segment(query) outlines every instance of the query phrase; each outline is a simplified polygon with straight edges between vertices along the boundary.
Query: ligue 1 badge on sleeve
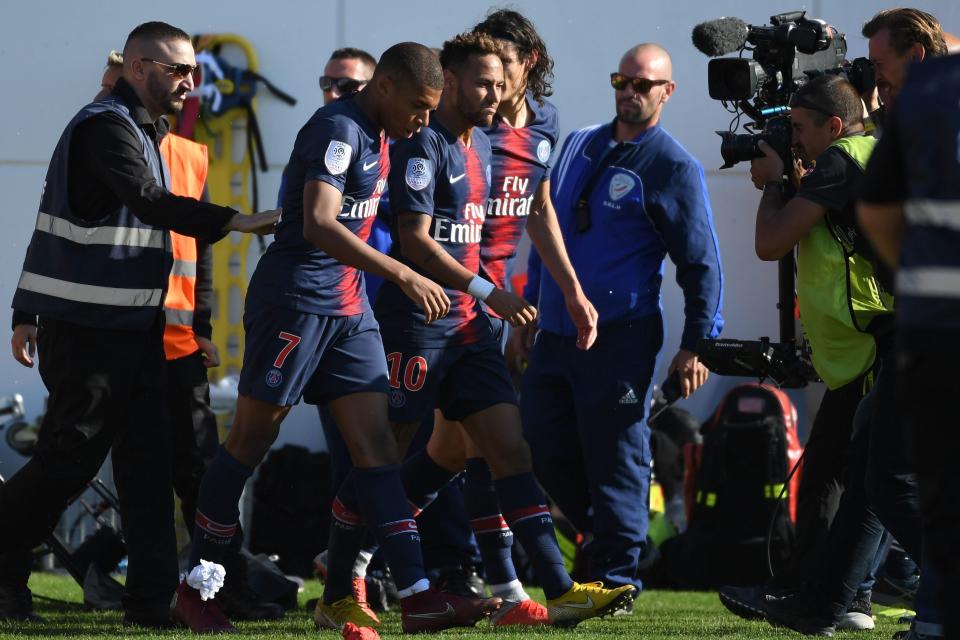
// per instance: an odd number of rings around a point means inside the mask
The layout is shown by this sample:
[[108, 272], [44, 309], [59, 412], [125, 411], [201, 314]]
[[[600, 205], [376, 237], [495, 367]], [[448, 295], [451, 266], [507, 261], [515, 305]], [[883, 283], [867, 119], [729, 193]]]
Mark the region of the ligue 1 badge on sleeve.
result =
[[542, 140], [537, 147], [537, 151], [536, 151], [538, 159], [541, 163], [545, 163], [549, 160], [552, 150], [550, 142], [547, 140]]
[[332, 139], [327, 148], [324, 160], [326, 168], [334, 175], [338, 175], [343, 173], [347, 170], [352, 154], [352, 148], [346, 143]]
[[406, 184], [412, 189], [416, 191], [422, 190], [428, 186], [432, 178], [432, 168], [429, 160], [425, 158], [413, 157], [408, 160], [405, 175]]

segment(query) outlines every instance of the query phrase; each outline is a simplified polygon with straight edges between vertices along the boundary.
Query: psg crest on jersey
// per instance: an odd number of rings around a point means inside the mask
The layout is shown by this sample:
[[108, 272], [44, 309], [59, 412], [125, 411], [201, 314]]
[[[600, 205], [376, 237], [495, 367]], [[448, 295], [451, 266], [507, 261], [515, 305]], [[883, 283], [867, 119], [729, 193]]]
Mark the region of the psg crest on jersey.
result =
[[626, 195], [634, 188], [636, 181], [629, 175], [622, 173], [616, 173], [611, 179], [609, 187], [609, 196], [612, 201], [616, 201], [622, 198]]
[[338, 175], [343, 173], [347, 170], [352, 154], [352, 148], [347, 144], [343, 142], [335, 140], [331, 140], [326, 151], [324, 162], [327, 169], [334, 175]]
[[422, 190], [428, 186], [432, 178], [432, 171], [429, 159], [414, 157], [408, 160], [405, 175], [405, 181], [410, 188], [416, 191]]
[[536, 151], [538, 159], [541, 163], [545, 163], [549, 160], [551, 152], [551, 143], [547, 140], [543, 140], [538, 144]]

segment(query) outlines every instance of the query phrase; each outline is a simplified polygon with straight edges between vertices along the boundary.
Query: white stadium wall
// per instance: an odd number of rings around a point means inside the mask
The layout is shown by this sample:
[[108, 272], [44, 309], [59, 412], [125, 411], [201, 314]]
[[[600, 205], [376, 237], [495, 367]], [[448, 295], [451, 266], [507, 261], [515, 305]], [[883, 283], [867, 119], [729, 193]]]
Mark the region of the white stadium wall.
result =
[[[231, 32], [245, 36], [256, 48], [262, 73], [300, 101], [292, 108], [262, 92], [258, 109], [270, 170], [260, 181], [262, 208], [271, 204], [297, 130], [322, 101], [317, 79], [330, 50], [342, 46], [361, 47], [378, 56], [387, 46], [401, 40], [415, 40], [433, 46], [480, 21], [489, 7], [482, 3], [368, 0], [297, 0], [210, 2], [172, 0], [162, 3], [44, 1], [32, 3], [6, 3], [0, 30], [0, 67], [6, 71], [4, 97], [0, 102], [0, 188], [4, 232], [0, 245], [0, 301], [10, 302], [34, 221], [47, 162], [65, 123], [97, 90], [107, 51], [121, 48], [126, 35], [137, 23], [157, 19], [171, 22], [192, 33]], [[707, 93], [707, 58], [692, 47], [690, 34], [694, 24], [724, 15], [740, 17], [751, 24], [765, 24], [771, 14], [803, 8], [847, 34], [850, 58], [866, 54], [866, 42], [860, 35], [861, 24], [879, 9], [897, 4], [875, 0], [841, 3], [815, 1], [808, 5], [751, 0], [711, 3], [682, 0], [666, 3], [633, 0], [527, 1], [509, 3], [533, 19], [556, 62], [553, 100], [559, 109], [563, 132], [613, 118], [613, 96], [607, 79], [623, 51], [638, 42], [655, 41], [672, 53], [677, 91], [666, 108], [662, 124], [705, 166], [724, 266], [724, 337], [777, 336], [776, 266], [759, 262], [753, 252], [753, 222], [758, 193], [751, 187], [744, 164], [720, 173], [719, 139], [713, 131], [727, 128], [730, 117]], [[26, 370], [7, 356], [0, 359], [0, 396], [16, 392], [24, 395], [29, 420], [42, 410], [45, 392], [36, 369]], [[682, 295], [673, 280], [673, 267], [667, 266], [663, 293], [668, 330], [658, 381], [677, 347], [682, 323]], [[323, 441], [312, 408], [299, 407], [283, 430], [282, 439], [320, 448]], [[706, 387], [684, 405], [704, 419], [734, 380], [712, 376]], [[960, 32], [960, 4], [950, 0], [920, 1], [916, 5], [937, 15], [948, 31]], [[806, 425], [820, 393], [813, 388], [793, 395]], [[23, 460], [0, 444], [0, 473], [10, 474]]]

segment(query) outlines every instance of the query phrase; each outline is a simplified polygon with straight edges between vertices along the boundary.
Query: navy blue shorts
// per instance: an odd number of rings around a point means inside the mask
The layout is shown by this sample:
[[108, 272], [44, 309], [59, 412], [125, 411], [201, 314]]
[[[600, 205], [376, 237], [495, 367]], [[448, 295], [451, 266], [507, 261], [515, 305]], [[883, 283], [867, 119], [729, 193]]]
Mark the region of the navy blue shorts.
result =
[[246, 342], [238, 389], [242, 394], [270, 404], [285, 406], [296, 404], [301, 397], [309, 404], [323, 404], [342, 396], [359, 392], [388, 392], [386, 361], [378, 324], [370, 312], [352, 316], [325, 316], [266, 305], [258, 309], [247, 309], [244, 315]]
[[516, 395], [499, 345], [491, 334], [471, 345], [436, 348], [412, 346], [406, 340], [383, 336], [390, 376], [389, 415], [391, 421], [401, 423], [418, 423], [435, 408], [439, 408], [447, 420], [460, 421], [480, 411], [501, 403], [517, 404]]
[[510, 325], [502, 318], [487, 314], [491, 327], [492, 333], [494, 338], [499, 344], [501, 353], [505, 353], [507, 342], [509, 337]]

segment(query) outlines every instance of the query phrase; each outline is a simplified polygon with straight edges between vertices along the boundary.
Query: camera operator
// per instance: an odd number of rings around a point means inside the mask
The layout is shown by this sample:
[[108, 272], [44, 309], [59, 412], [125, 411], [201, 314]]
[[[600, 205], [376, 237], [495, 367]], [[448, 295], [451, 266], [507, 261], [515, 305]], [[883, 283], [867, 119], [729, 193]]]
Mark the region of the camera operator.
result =
[[[823, 74], [801, 87], [790, 100], [793, 143], [803, 167], [812, 167], [801, 177], [795, 197], [785, 202], [782, 159], [765, 142], [759, 145], [765, 157], [752, 161], [751, 176], [755, 186], [763, 189], [756, 225], [756, 252], [762, 260], [778, 260], [798, 247], [797, 295], [804, 331], [811, 346], [814, 368], [828, 386], [808, 440], [801, 491], [801, 512], [798, 528], [803, 539], [794, 566], [814, 566], [808, 561], [817, 548], [836, 558], [824, 575], [806, 577], [821, 584], [822, 603], [800, 603], [804, 614], [799, 625], [791, 618], [784, 623], [801, 631], [810, 631], [809, 622], [822, 632], [836, 627], [871, 628], [869, 596], [850, 587], [861, 583], [876, 552], [882, 528], [871, 520], [875, 537], [855, 546], [850, 531], [858, 531], [867, 506], [862, 476], [864, 446], [851, 441], [855, 412], [872, 380], [884, 336], [892, 321], [892, 298], [877, 285], [872, 257], [859, 238], [853, 219], [855, 198], [876, 139], [864, 135], [861, 99], [856, 89], [843, 77]], [[839, 509], [835, 504], [845, 462], [850, 470]], [[828, 526], [830, 530], [827, 544], [820, 546]], [[838, 519], [829, 523], [835, 508]], [[849, 515], [850, 524], [840, 526]]]
[[899, 298], [897, 316], [897, 368], [901, 382], [897, 391], [903, 419], [914, 446], [920, 488], [924, 554], [931, 564], [920, 574], [926, 580], [932, 567], [943, 580], [939, 595], [940, 610], [948, 614], [944, 621], [948, 637], [958, 637], [957, 617], [949, 606], [956, 602], [958, 579], [957, 547], [960, 524], [955, 498], [959, 476], [953, 457], [958, 432], [943, 422], [955, 413], [952, 405], [960, 391], [955, 369], [960, 353], [957, 346], [960, 325], [960, 208], [960, 57], [953, 56], [912, 68], [902, 94], [889, 120], [887, 130], [867, 170], [859, 213], [861, 224], [887, 265], [898, 269], [896, 285]]

